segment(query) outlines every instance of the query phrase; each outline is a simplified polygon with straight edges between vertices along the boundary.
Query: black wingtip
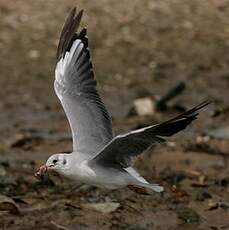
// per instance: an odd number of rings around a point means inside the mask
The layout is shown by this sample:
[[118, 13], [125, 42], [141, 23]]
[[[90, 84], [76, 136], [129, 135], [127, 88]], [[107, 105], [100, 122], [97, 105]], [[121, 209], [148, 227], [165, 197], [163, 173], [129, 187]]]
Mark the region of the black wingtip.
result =
[[186, 116], [196, 116], [198, 115], [198, 111], [203, 108], [210, 104], [212, 102], [208, 100], [206, 100], [202, 102], [196, 106], [177, 116], [176, 118], [178, 118]]
[[155, 131], [157, 127], [158, 135], [161, 136], [170, 136], [182, 130], [192, 123], [192, 121], [196, 120], [198, 115], [198, 111], [211, 103], [210, 101], [206, 100], [196, 106], [177, 116], [173, 118], [162, 123], [158, 124], [158, 127], [155, 126]]
[[83, 15], [84, 10], [82, 9], [81, 9], [75, 18], [78, 18], [76, 19], [80, 22]]
[[208, 105], [212, 103], [211, 101], [207, 100], [204, 101], [198, 105], [196, 106], [196, 110], [198, 110], [202, 109], [202, 108], [207, 106]]
[[69, 15], [75, 15], [77, 7], [76, 9], [76, 7], [72, 7], [72, 9], [70, 11]]
[[63, 55], [64, 57], [65, 52], [68, 50], [71, 45], [73, 41], [73, 37], [74, 37], [77, 30], [79, 26], [81, 19], [83, 15], [83, 9], [78, 12], [78, 15], [77, 12], [77, 8], [75, 7], [73, 7], [70, 11], [66, 19], [60, 35], [59, 43], [58, 45], [56, 58], [56, 62], [58, 62]]

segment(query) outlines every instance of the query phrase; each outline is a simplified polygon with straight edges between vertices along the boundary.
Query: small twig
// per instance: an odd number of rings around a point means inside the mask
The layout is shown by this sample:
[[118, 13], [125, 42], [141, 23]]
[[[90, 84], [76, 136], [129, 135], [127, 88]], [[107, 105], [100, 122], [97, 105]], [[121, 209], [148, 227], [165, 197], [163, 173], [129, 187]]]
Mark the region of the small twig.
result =
[[64, 230], [73, 230], [73, 228], [69, 228], [65, 226], [55, 223], [57, 222], [51, 221], [51, 225], [52, 224], [58, 228]]

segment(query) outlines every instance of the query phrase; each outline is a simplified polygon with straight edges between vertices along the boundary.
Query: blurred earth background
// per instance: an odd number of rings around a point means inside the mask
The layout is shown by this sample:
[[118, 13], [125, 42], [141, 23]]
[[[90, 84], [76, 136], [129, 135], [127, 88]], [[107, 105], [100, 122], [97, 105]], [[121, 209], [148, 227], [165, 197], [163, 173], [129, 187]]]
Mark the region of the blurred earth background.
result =
[[[97, 1], [81, 0], [76, 1], [46, 0], [19, 0], [15, 1], [1, 0], [0, 5], [0, 125], [0, 229], [75, 229], [120, 229], [137, 230], [156, 229], [160, 230], [207, 229], [217, 230], [229, 229], [229, 170], [228, 166], [229, 152], [229, 0], [101, 0]], [[71, 151], [70, 131], [67, 120], [53, 89], [54, 69], [56, 50], [59, 35], [66, 16], [74, 5], [85, 10], [82, 25], [88, 28], [89, 43], [100, 94], [112, 115], [115, 133], [120, 133], [164, 120], [207, 99], [214, 102], [202, 111], [198, 119], [189, 128], [172, 138], [166, 143], [139, 157], [136, 161], [136, 167], [148, 181], [160, 183], [165, 186], [166, 191], [163, 195], [155, 194], [148, 196], [136, 194], [126, 189], [114, 191], [106, 191], [91, 187], [74, 191], [71, 186], [58, 180], [38, 181], [34, 176], [34, 172], [52, 153]], [[133, 103], [137, 98], [158, 98], [181, 81], [186, 85], [185, 91], [169, 103], [167, 110], [155, 112], [147, 116], [140, 116], [132, 111]]]

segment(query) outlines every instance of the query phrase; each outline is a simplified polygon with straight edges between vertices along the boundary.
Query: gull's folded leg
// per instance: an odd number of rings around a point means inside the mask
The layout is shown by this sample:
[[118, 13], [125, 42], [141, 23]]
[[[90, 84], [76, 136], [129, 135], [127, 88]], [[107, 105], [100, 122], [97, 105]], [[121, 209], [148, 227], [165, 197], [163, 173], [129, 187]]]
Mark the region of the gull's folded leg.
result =
[[150, 193], [145, 189], [147, 188], [139, 187], [141, 186], [131, 185], [126, 186], [131, 190], [139, 194], [144, 195], [149, 195]]
[[149, 190], [148, 189], [153, 191], [156, 192], [160, 193], [164, 191], [164, 190], [163, 186], [161, 186], [157, 184], [139, 183], [141, 184], [137, 185], [128, 185], [128, 188], [136, 192], [137, 193], [141, 194], [148, 195], [151, 193], [147, 191]]

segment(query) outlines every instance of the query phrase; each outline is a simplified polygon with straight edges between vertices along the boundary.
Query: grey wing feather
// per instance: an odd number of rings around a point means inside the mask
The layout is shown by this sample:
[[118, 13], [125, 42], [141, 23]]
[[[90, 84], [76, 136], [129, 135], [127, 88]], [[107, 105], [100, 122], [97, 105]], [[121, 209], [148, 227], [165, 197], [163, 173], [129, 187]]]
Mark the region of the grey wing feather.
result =
[[197, 111], [209, 104], [209, 102], [203, 102], [197, 106], [172, 119], [158, 124], [133, 131], [123, 135], [119, 135], [114, 138], [104, 147], [102, 151], [95, 156], [90, 162], [90, 164], [98, 164], [114, 166], [118, 166], [126, 167], [130, 166], [131, 162], [131, 158], [140, 154], [149, 148], [154, 144], [163, 142], [166, 140], [162, 137], [167, 137], [172, 135], [182, 130], [188, 126], [192, 121], [196, 119], [198, 114]]
[[69, 15], [66, 21], [61, 34], [57, 52], [57, 62], [55, 72], [55, 80], [54, 85], [55, 91], [63, 106], [71, 127], [73, 138], [73, 151], [78, 152], [87, 153], [91, 155], [95, 154], [103, 148], [113, 137], [111, 119], [109, 114], [100, 98], [96, 89], [96, 81], [94, 77], [93, 68], [90, 59], [90, 55], [88, 45], [87, 32], [85, 28], [78, 34], [75, 32], [78, 28], [82, 14], [81, 10], [77, 16], [75, 7]]

